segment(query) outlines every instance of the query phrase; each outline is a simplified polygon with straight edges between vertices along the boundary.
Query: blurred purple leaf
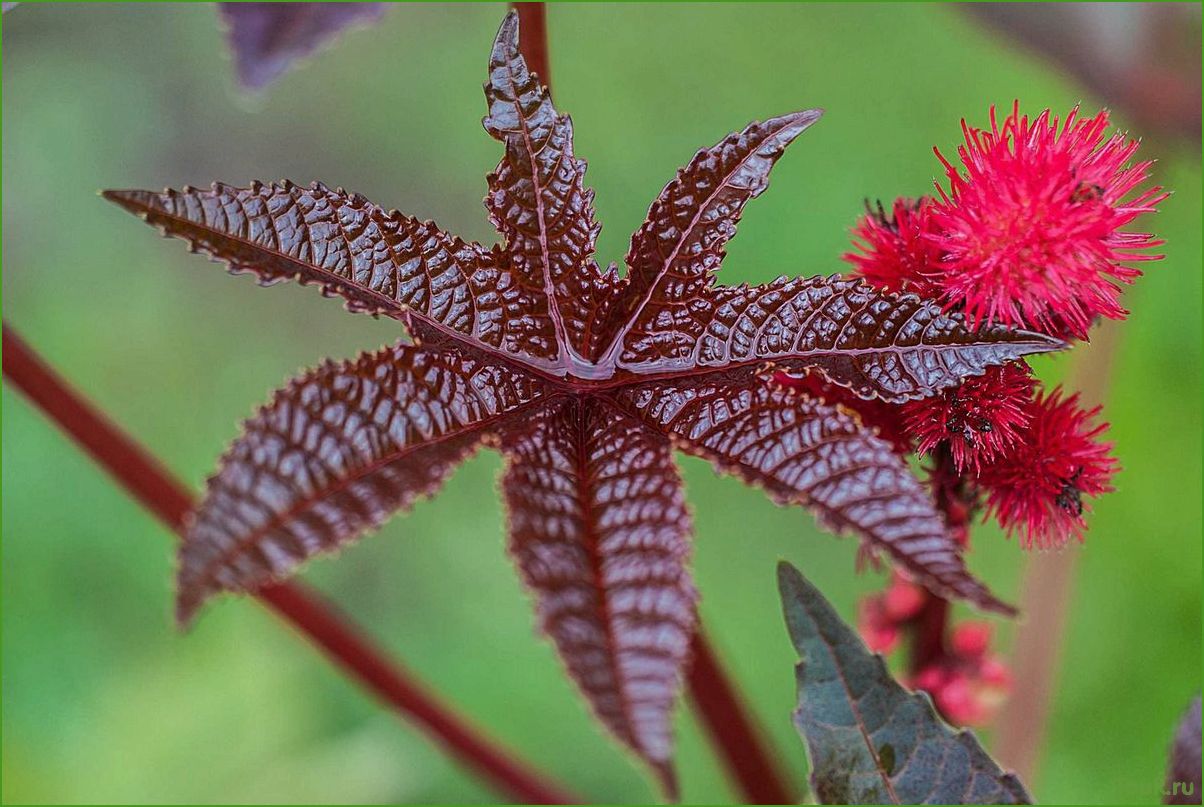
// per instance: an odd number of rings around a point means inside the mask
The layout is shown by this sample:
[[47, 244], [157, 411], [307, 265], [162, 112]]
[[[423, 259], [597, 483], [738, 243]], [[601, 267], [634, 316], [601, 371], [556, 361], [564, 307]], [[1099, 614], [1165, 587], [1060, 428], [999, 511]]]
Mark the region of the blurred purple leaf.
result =
[[383, 11], [383, 3], [231, 3], [219, 3], [220, 13], [228, 28], [228, 39], [239, 81], [243, 87], [254, 90], [262, 89], [288, 70], [296, 60], [311, 55], [319, 48], [330, 43], [343, 29], [355, 23], [377, 22]]
[[1164, 789], [1164, 804], [1201, 804], [1201, 700], [1198, 696], [1184, 713], [1177, 728], [1170, 752], [1166, 783]]
[[1037, 53], [1053, 61], [1103, 100], [1140, 124], [1143, 129], [1197, 140], [1201, 133], [1201, 17], [1198, 3], [959, 3], [965, 12]]

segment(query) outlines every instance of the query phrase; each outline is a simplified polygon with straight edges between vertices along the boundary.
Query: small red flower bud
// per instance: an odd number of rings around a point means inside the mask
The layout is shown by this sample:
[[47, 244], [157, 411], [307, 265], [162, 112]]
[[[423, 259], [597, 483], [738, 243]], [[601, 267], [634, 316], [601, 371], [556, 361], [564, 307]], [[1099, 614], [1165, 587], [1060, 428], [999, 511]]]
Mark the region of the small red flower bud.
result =
[[1010, 691], [1012, 684], [1012, 676], [1010, 670], [1000, 658], [995, 656], [991, 656], [984, 659], [979, 669], [980, 677], [984, 684], [1003, 693]]
[[859, 604], [858, 615], [858, 630], [870, 651], [875, 653], [888, 654], [894, 650], [900, 639], [898, 626], [883, 614], [881, 597], [868, 597]]
[[915, 689], [928, 692], [940, 713], [950, 722], [957, 725], [982, 725], [990, 721], [1009, 693], [1012, 683], [1010, 671], [998, 656], [988, 654], [991, 633], [989, 625], [981, 622], [965, 622], [954, 628], [950, 638], [950, 653], [931, 662], [912, 678], [910, 685]]
[[964, 660], [974, 660], [982, 658], [989, 647], [992, 634], [991, 626], [986, 622], [968, 621], [958, 624], [952, 631], [950, 637], [950, 648], [955, 655]]
[[894, 622], [900, 623], [905, 622], [915, 617], [923, 607], [927, 594], [923, 588], [897, 574], [893, 578], [891, 585], [882, 596], [882, 609], [885, 617]]
[[915, 677], [913, 684], [913, 689], [926, 691], [931, 695], [943, 688], [948, 679], [948, 672], [944, 667], [937, 665], [932, 665], [921, 670]]
[[984, 722], [988, 716], [971, 679], [966, 673], [957, 670], [946, 682], [943, 686], [933, 693], [933, 698], [941, 713], [952, 723], [959, 725], [976, 725]]

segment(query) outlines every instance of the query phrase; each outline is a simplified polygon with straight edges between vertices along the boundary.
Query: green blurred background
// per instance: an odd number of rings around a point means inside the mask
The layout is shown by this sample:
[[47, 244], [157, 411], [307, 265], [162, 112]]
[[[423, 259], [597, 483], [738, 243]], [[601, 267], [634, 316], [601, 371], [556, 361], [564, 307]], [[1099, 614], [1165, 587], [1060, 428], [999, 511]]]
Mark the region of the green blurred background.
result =
[[[398, 325], [351, 315], [306, 288], [260, 289], [164, 240], [95, 194], [98, 189], [283, 178], [339, 184], [478, 240], [493, 240], [479, 201], [499, 149], [480, 127], [487, 51], [504, 5], [399, 6], [250, 100], [238, 94], [212, 5], [25, 5], [3, 17], [3, 314], [61, 370], [189, 483], [199, 486], [242, 418], [285, 378], [328, 354], [341, 357], [394, 340]], [[304, 642], [251, 601], [226, 600], [210, 608], [187, 636], [171, 625], [172, 538], [6, 385], [3, 396], [3, 797], [6, 802], [492, 801], [494, 794], [338, 674]], [[954, 146], [961, 116], [983, 124], [990, 103], [1063, 112], [1080, 98], [1094, 110], [1103, 100], [946, 5], [630, 5], [555, 5], [548, 12], [556, 98], [576, 123], [578, 152], [589, 159], [602, 230], [600, 259], [620, 259], [651, 198], [695, 150], [754, 119], [817, 105], [828, 113], [778, 164], [771, 189], [749, 209], [722, 275], [728, 283], [836, 271], [863, 198], [926, 193], [939, 170], [930, 148]], [[1115, 494], [1098, 503], [1081, 559], [1048, 740], [1032, 790], [1040, 801], [1157, 803], [1173, 721], [1201, 682], [1201, 179], [1198, 146], [1139, 130], [1161, 183], [1177, 191], [1149, 226], [1167, 239], [1167, 258], [1133, 289], [1107, 413], [1124, 467]], [[494, 454], [467, 464], [440, 494], [333, 561], [316, 561], [304, 574], [473, 720], [597, 801], [654, 800], [646, 776], [593, 724], [546, 642], [535, 636], [529, 604], [504, 553]], [[782, 626], [772, 575], [777, 558], [792, 560], [851, 618], [857, 596], [882, 584], [880, 574], [853, 575], [855, 543], [824, 536], [803, 510], [781, 509], [696, 460], [681, 460], [697, 524], [695, 567], [709, 631], [799, 784], [806, 774], [805, 751], [790, 725], [794, 657]], [[685, 801], [733, 799], [693, 717], [683, 708], [677, 721]], [[970, 566], [1005, 596], [1016, 599], [1024, 552], [990, 528], [979, 529]], [[1046, 378], [1061, 376], [1073, 356], [1040, 360]]]

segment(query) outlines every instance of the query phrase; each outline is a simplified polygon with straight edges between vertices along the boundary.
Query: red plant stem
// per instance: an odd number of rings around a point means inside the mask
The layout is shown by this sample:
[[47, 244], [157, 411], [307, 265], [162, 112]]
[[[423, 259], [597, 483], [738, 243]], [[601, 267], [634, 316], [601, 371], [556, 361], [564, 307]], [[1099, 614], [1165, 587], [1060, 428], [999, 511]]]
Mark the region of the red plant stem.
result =
[[912, 622], [913, 635], [909, 663], [909, 671], [913, 679], [920, 671], [944, 658], [947, 650], [945, 643], [949, 614], [949, 602], [945, 599], [930, 593], [926, 593], [923, 606]]
[[[687, 678], [687, 685], [697, 713], [730, 775], [740, 787], [748, 804], [790, 804], [795, 802], [785, 778], [779, 771], [759, 729], [724, 670], [716, 652], [709, 646], [701, 623], [692, 640], [692, 662]], [[539, 75], [549, 94], [552, 90], [550, 65], [548, 61], [548, 41], [544, 2], [516, 2], [511, 4], [519, 16], [519, 48], [529, 69]]]
[[295, 584], [281, 584], [260, 589], [257, 596], [319, 646], [331, 660], [398, 711], [418, 723], [451, 754], [518, 803], [549, 804], [579, 804], [583, 801], [490, 740], [404, 670], [373, 647], [363, 635], [321, 600]]
[[[940, 662], [947, 654], [946, 639], [950, 618], [950, 603], [941, 597], [926, 591], [923, 606], [910, 623], [912, 638], [908, 670], [913, 679], [925, 668]], [[934, 502], [944, 517], [948, 529], [954, 538], [964, 549], [968, 544], [972, 502], [967, 501], [963, 482], [953, 463], [953, 459], [946, 447], [933, 452], [932, 478], [934, 489]]]
[[796, 802], [786, 779], [776, 765], [759, 729], [749, 716], [739, 696], [728, 679], [700, 625], [693, 638], [691, 650], [692, 660], [687, 682], [696, 712], [712, 741], [722, 752], [725, 766], [732, 779], [739, 784], [747, 804], [792, 804]]
[[537, 74], [549, 91], [552, 85], [548, 52], [548, 40], [546, 24], [545, 4], [541, 2], [515, 2], [510, 5], [517, 11], [519, 19], [520, 51], [530, 71]]
[[[420, 686], [404, 668], [386, 658], [354, 624], [337, 614], [313, 594], [297, 584], [280, 584], [262, 588], [256, 596], [371, 692], [417, 724], [451, 754], [519, 803], [558, 804], [581, 802], [578, 798], [545, 778], [482, 735], [440, 700]], [[161, 464], [51, 370], [11, 327], [3, 324], [3, 376], [63, 430], [143, 506], [180, 536], [185, 517], [192, 510], [193, 496]]]

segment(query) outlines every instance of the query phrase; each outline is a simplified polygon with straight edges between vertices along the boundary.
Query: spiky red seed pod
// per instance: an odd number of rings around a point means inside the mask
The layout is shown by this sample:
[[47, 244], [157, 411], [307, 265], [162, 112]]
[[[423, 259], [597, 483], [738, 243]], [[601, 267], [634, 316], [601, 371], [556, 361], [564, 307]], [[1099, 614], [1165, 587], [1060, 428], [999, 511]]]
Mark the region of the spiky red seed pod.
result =
[[1021, 363], [1011, 363], [990, 368], [983, 375], [969, 378], [957, 387], [921, 400], [909, 402], [902, 407], [906, 431], [918, 440], [918, 454], [925, 455], [945, 443], [948, 447], [958, 473], [975, 472], [981, 463], [992, 459], [1012, 446], [1028, 421], [1028, 410], [1035, 384], [1028, 367]]
[[1111, 480], [1120, 467], [1111, 454], [1112, 444], [1099, 439], [1109, 424], [1095, 422], [1101, 407], [1086, 410], [1079, 407], [1077, 394], [1064, 399], [1060, 388], [1050, 393], [1040, 392], [1029, 407], [1030, 422], [1014, 447], [980, 469], [977, 482], [987, 491], [987, 508], [1010, 534], [1020, 534], [1024, 548], [1064, 545], [1072, 537], [1082, 540], [1086, 508], [1083, 499], [1112, 491]]
[[1096, 317], [1123, 319], [1128, 313], [1119, 303], [1120, 285], [1131, 283], [1141, 272], [1125, 264], [1161, 258], [1141, 251], [1163, 243], [1149, 234], [1120, 231], [1140, 214], [1153, 211], [1167, 195], [1157, 186], [1128, 198], [1149, 177], [1150, 161], [1128, 165], [1139, 145], [1120, 132], [1107, 137], [1108, 112], [1080, 120], [1077, 106], [1061, 122], [1047, 110], [1032, 120], [1019, 114], [1018, 102], [1001, 125], [992, 107], [989, 131], [962, 125], [965, 142], [957, 151], [962, 166], [954, 167], [937, 149], [937, 155], [945, 167], [949, 190], [937, 186], [941, 197], [932, 208], [933, 241], [943, 256], [940, 283], [944, 299], [976, 323], [984, 320], [1037, 329], [1056, 335], [1083, 338]]
[[918, 440], [918, 453], [927, 455], [943, 443], [948, 446], [958, 473], [976, 470], [981, 462], [988, 461], [1013, 445], [1028, 420], [1028, 410], [1035, 384], [1027, 365], [1019, 363], [1011, 363], [1002, 366], [990, 368], [983, 375], [969, 378], [956, 388], [903, 406], [905, 429]]
[[888, 215], [880, 202], [872, 209], [867, 201], [867, 212], [852, 229], [854, 251], [843, 254], [842, 259], [853, 265], [857, 273], [873, 285], [890, 292], [909, 292], [933, 300], [942, 292], [937, 276], [941, 271], [941, 250], [934, 235], [932, 219], [933, 201], [929, 198], [912, 199], [900, 198], [895, 200]]

